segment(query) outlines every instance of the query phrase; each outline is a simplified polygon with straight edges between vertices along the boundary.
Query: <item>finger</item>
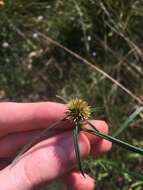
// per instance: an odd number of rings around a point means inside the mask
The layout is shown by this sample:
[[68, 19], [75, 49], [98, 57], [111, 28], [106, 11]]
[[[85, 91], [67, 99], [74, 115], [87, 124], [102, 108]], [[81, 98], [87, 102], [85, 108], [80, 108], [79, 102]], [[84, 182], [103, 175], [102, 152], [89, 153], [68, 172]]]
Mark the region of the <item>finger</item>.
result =
[[104, 154], [110, 150], [112, 146], [112, 143], [107, 140], [103, 139], [100, 140], [94, 143], [96, 144], [92, 145], [91, 152], [92, 155], [95, 156], [101, 155]]
[[[6, 137], [0, 140], [0, 158], [14, 157], [18, 150], [23, 146], [29, 143], [34, 137], [38, 135], [39, 131], [38, 129], [38, 131], [30, 132], [26, 132], [17, 134], [13, 134], [9, 135]], [[103, 139], [96, 141], [91, 147], [91, 154], [95, 156], [100, 155], [101, 155], [107, 152], [111, 149], [112, 145], [112, 143], [104, 139]]]
[[64, 180], [63, 180], [66, 185], [67, 189], [68, 190], [93, 190], [95, 186], [93, 178], [92, 178], [88, 175], [86, 173], [84, 178], [81, 174], [81, 173], [75, 170], [74, 170], [70, 172], [64, 177]]
[[[86, 132], [84, 132], [88, 138], [91, 144], [91, 154], [94, 156], [101, 155], [105, 153], [111, 149], [112, 145], [112, 143], [99, 137], [95, 135], [90, 134]], [[107, 134], [109, 130], [109, 128], [106, 122], [105, 122], [101, 120], [92, 120], [91, 122], [97, 129], [98, 130], [102, 133], [105, 134]], [[86, 128], [91, 129], [92, 129], [92, 127], [88, 125], [85, 125]]]
[[[0, 157], [9, 157], [14, 156], [19, 149], [27, 144], [29, 144], [32, 140], [34, 138], [37, 136], [39, 136], [39, 134], [43, 129], [41, 130], [37, 130], [22, 132], [13, 133], [6, 136], [0, 138]], [[93, 120], [95, 121], [92, 121], [96, 126], [102, 133], [107, 133], [108, 131], [108, 127], [106, 123], [102, 121], [97, 120]], [[89, 139], [91, 143], [91, 148], [92, 146], [94, 151], [95, 149], [93, 148], [97, 146], [96, 143], [100, 138], [97, 137], [97, 136], [86, 133], [86, 134]], [[50, 136], [55, 135], [59, 132], [63, 132], [62, 131], [61, 127], [60, 129], [51, 130], [47, 133], [46, 137]], [[67, 122], [66, 124], [65, 122], [65, 128], [69, 129], [68, 128], [68, 126], [66, 127]], [[91, 127], [87, 125], [86, 127]], [[37, 143], [37, 142], [38, 141], [34, 142]], [[94, 155], [93, 151], [92, 152]], [[43, 138], [45, 138], [44, 136]], [[41, 138], [40, 139], [41, 141]], [[95, 154], [96, 156], [96, 153]]]
[[40, 103], [0, 103], [0, 134], [3, 135], [9, 133], [22, 131], [26, 131], [34, 129], [45, 128], [47, 127], [49, 123], [59, 120], [64, 118], [65, 109], [66, 109], [65, 105], [63, 104], [48, 102], [44, 102]]
[[[102, 133], [105, 134], [107, 134], [109, 129], [109, 128], [106, 122], [105, 122], [101, 120], [94, 120], [90, 121], [97, 129], [98, 130]], [[93, 143], [94, 145], [95, 141], [96, 141], [100, 139], [101, 139], [101, 138], [95, 135], [89, 134], [88, 132], [84, 132], [90, 141], [92, 145]], [[86, 128], [91, 129], [93, 130], [91, 126], [87, 124], [83, 126]]]
[[[45, 133], [43, 134], [44, 130], [43, 132], [44, 129], [40, 130], [36, 130], [23, 132], [19, 132], [10, 134], [6, 136], [0, 138], [0, 158], [10, 157], [14, 157], [20, 149], [21, 148], [25, 148], [23, 147], [27, 146], [27, 150], [25, 150], [25, 152], [37, 143], [44, 139], [49, 138], [52, 136], [60, 134], [64, 132], [69, 131], [69, 129], [70, 128], [66, 127], [66, 122], [64, 126], [64, 128], [59, 128], [51, 129]], [[29, 148], [29, 144], [31, 144], [30, 146]], [[43, 133], [42, 134], [42, 135], [39, 134]], [[32, 144], [30, 143], [33, 142]]]
[[[21, 160], [16, 163], [12, 168], [10, 166], [5, 169], [1, 171], [0, 178], [0, 186], [7, 190], [12, 189], [30, 190], [33, 187], [41, 183], [46, 182], [50, 182], [66, 173], [70, 170], [75, 167], [76, 163], [76, 159], [74, 147], [73, 142], [73, 137], [72, 132], [66, 132], [64, 133], [56, 136], [43, 141], [39, 143], [32, 148], [23, 156]], [[81, 156], [83, 158], [85, 157], [89, 154], [90, 148], [89, 142], [85, 135], [81, 134], [79, 134], [79, 144]], [[9, 189], [9, 183], [11, 183]]]
[[0, 158], [10, 157], [14, 156], [19, 149], [25, 145], [31, 142], [31, 141], [34, 137], [38, 135], [41, 130], [34, 130], [36, 131], [21, 132], [10, 134], [4, 137], [1, 137], [0, 140]]

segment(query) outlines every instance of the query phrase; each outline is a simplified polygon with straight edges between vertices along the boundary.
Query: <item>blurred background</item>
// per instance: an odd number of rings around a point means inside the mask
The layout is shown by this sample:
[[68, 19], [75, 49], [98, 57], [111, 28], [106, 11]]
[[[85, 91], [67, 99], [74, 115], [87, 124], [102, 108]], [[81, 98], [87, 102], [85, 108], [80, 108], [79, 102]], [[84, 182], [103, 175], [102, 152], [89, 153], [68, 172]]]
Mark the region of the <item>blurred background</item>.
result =
[[[93, 116], [97, 119], [104, 119], [110, 125], [110, 134], [113, 135], [134, 145], [143, 148], [143, 54], [143, 0], [137, 0], [67, 0], [0, 0], [0, 101], [32, 102], [43, 101], [51, 101], [64, 102], [60, 99], [68, 100], [74, 97], [79, 97], [85, 99], [89, 104], [98, 109]], [[129, 152], [113, 145], [112, 151], [102, 157], [90, 158], [84, 162], [84, 171], [96, 179], [96, 190], [143, 190], [143, 159], [140, 155]], [[74, 53], [81, 55], [78, 58], [70, 54], [57, 44], [52, 42], [44, 36], [52, 38], [57, 42], [68, 48]], [[47, 189], [54, 190], [63, 189], [62, 184], [56, 183]]]

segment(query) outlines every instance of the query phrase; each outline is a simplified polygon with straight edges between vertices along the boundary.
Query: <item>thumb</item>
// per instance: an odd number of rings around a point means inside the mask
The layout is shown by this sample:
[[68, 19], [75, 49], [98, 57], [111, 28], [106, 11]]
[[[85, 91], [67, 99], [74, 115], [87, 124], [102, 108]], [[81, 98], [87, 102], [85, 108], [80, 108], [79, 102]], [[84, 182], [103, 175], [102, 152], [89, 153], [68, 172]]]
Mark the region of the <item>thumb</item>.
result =
[[[3, 187], [4, 190], [29, 190], [45, 182], [49, 183], [55, 179], [62, 176], [63, 175], [68, 172], [73, 168], [75, 167], [76, 163], [76, 159], [74, 147], [73, 142], [73, 135], [71, 131], [69, 131], [42, 141], [33, 147], [26, 153], [24, 155], [21, 159], [21, 160], [16, 163], [13, 167], [9, 166], [1, 171], [0, 176], [0, 187]], [[84, 134], [79, 134], [79, 141], [80, 153], [82, 158], [86, 157], [89, 153], [90, 151], [90, 147], [89, 142], [87, 138]]]

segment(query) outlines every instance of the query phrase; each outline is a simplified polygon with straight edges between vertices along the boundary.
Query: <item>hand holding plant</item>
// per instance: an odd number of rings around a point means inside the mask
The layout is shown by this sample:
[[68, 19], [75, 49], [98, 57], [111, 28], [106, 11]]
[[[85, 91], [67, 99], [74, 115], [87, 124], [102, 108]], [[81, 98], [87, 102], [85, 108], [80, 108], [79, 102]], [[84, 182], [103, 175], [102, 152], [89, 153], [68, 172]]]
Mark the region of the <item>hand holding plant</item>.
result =
[[[56, 121], [62, 120], [64, 118], [66, 109], [65, 105], [61, 104], [47, 102], [49, 103], [1, 103], [0, 106], [0, 162], [1, 169], [0, 174], [0, 187], [9, 190], [28, 190], [42, 183], [47, 182], [49, 183], [58, 178], [62, 179], [67, 185], [76, 190], [93, 189], [94, 186], [93, 179], [86, 175], [86, 179], [77, 171], [75, 169], [77, 161], [76, 159], [73, 138], [73, 130], [74, 126], [67, 120], [51, 130], [48, 131], [48, 138], [42, 140], [25, 153], [19, 161], [11, 167], [10, 163], [20, 149], [21, 148], [32, 140], [45, 128], [46, 128]], [[90, 153], [95, 156], [108, 151], [111, 147], [111, 143], [108, 141], [86, 132], [79, 132], [78, 141], [80, 152], [80, 156], [83, 158], [87, 157]], [[101, 133], [107, 134], [108, 130], [108, 127], [106, 123], [102, 121], [91, 121]], [[91, 129], [89, 125], [85, 127]]]

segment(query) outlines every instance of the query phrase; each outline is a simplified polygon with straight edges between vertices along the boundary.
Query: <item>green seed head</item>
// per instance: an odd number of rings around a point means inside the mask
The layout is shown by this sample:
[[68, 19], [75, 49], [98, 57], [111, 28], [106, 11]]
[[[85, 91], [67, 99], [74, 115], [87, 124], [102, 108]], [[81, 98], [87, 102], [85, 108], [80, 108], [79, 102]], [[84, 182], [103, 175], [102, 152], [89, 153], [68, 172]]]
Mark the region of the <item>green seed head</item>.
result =
[[67, 104], [66, 118], [67, 118], [74, 121], [78, 121], [82, 120], [87, 119], [89, 118], [91, 113], [91, 109], [87, 102], [82, 100], [82, 99], [75, 98], [75, 99], [70, 100]]

